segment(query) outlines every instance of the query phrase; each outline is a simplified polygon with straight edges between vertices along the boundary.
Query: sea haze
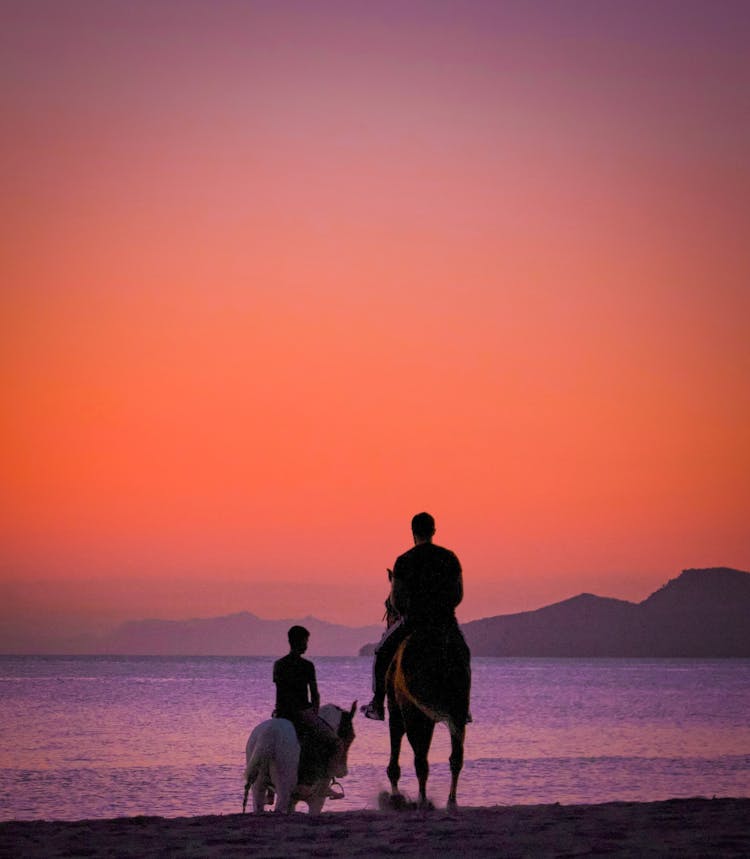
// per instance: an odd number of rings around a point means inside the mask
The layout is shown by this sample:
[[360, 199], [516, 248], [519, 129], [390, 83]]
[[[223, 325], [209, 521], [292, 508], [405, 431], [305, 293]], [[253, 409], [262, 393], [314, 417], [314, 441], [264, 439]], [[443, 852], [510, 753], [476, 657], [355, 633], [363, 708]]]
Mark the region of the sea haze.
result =
[[[639, 604], [585, 593], [534, 611], [490, 617], [465, 623], [461, 626], [474, 656], [595, 657], [750, 657], [750, 573], [729, 568], [687, 569]], [[330, 623], [313, 617], [267, 620], [246, 611], [224, 616], [183, 620], [146, 619], [129, 621], [106, 633], [54, 637], [46, 621], [44, 635], [34, 631], [21, 633], [11, 624], [0, 622], [0, 653], [15, 654], [61, 653], [72, 654], [190, 656], [271, 656], [286, 648], [288, 626], [300, 622], [311, 631], [311, 653], [320, 656], [350, 656], [370, 654], [384, 627], [377, 625], [354, 627]]]
[[[273, 709], [272, 658], [48, 657], [0, 657], [0, 812], [4, 819], [79, 819], [141, 814], [171, 816], [237, 812], [241, 805], [244, 746], [250, 729]], [[638, 659], [566, 659], [474, 658], [472, 705], [475, 722], [467, 728], [466, 759], [458, 799], [466, 805], [666, 799], [673, 796], [750, 796], [750, 660]], [[369, 809], [384, 786], [388, 749], [386, 726], [357, 717], [344, 800], [330, 803], [331, 810]], [[370, 660], [360, 658], [320, 658], [316, 660], [322, 699], [347, 706], [369, 696]], [[442, 807], [448, 792], [448, 730], [438, 725], [431, 755], [430, 795]], [[404, 790], [416, 792], [411, 752], [406, 745], [402, 758]]]

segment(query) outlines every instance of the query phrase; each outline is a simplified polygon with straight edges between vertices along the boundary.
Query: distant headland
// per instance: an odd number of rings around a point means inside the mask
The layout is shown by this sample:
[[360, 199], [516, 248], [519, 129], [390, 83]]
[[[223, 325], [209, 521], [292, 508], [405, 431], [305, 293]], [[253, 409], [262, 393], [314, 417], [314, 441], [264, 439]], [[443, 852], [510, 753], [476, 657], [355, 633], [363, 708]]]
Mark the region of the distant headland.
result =
[[557, 657], [750, 657], [750, 573], [720, 566], [707, 569], [687, 569], [639, 604], [585, 594], [532, 611], [486, 618], [467, 623], [462, 628], [474, 656]]

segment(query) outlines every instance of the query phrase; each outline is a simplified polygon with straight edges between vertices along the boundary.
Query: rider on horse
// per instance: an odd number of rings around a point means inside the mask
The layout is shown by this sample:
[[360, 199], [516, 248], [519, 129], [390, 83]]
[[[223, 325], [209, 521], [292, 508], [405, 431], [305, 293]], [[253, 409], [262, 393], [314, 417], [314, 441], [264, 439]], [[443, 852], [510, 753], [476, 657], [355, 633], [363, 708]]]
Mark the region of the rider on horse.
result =
[[331, 728], [318, 714], [320, 703], [314, 664], [301, 655], [306, 652], [310, 635], [309, 631], [301, 626], [292, 626], [288, 632], [290, 651], [288, 655], [276, 661], [273, 667], [273, 680], [276, 685], [276, 707], [272, 717], [287, 719], [293, 723], [301, 746], [300, 776], [300, 783], [311, 783], [326, 767], [329, 760], [337, 749], [339, 740]]
[[435, 531], [434, 517], [427, 513], [419, 513], [413, 517], [411, 525], [415, 546], [398, 557], [389, 576], [391, 583], [391, 592], [386, 605], [389, 626], [376, 648], [373, 669], [373, 700], [361, 708], [367, 718], [384, 721], [384, 702], [386, 690], [386, 675], [389, 665], [402, 641], [414, 630], [437, 631], [455, 630], [460, 636], [454, 610], [463, 598], [462, 570], [458, 559], [452, 551], [436, 545], [432, 541]]

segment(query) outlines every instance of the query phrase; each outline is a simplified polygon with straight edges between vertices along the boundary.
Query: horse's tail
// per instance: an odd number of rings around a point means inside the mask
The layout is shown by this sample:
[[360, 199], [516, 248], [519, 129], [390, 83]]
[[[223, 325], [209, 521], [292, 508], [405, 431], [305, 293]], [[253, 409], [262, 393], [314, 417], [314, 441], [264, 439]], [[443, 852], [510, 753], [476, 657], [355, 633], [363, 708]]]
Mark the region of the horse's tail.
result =
[[244, 783], [243, 812], [245, 812], [249, 792], [251, 787], [260, 775], [262, 764], [263, 766], [263, 757], [258, 740], [258, 726], [250, 735], [246, 748], [246, 766], [244, 772]]
[[470, 651], [457, 625], [445, 628], [427, 628], [414, 631], [400, 646], [389, 669], [389, 682], [397, 700], [408, 701], [432, 721], [447, 723], [450, 733], [455, 735], [465, 724], [468, 713], [471, 682]]
[[252, 757], [249, 757], [245, 768], [244, 775], [245, 784], [248, 786], [252, 785], [258, 777], [260, 773], [261, 765], [260, 755], [257, 754], [257, 749], [252, 753]]

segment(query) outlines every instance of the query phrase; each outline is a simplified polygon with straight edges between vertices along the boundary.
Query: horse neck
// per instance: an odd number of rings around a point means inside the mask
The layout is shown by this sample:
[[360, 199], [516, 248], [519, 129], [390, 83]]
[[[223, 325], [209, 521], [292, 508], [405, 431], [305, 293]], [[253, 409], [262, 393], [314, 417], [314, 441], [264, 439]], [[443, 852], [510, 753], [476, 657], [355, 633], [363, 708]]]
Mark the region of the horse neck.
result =
[[318, 714], [320, 718], [328, 724], [336, 735], [338, 733], [342, 715], [341, 709], [335, 705], [331, 704], [326, 704], [321, 707]]
[[320, 708], [319, 715], [331, 728], [338, 738], [337, 746], [327, 763], [326, 778], [338, 777], [341, 772], [346, 771], [348, 767], [347, 762], [348, 752], [351, 742], [339, 736], [344, 715], [344, 711], [336, 705], [328, 704]]

